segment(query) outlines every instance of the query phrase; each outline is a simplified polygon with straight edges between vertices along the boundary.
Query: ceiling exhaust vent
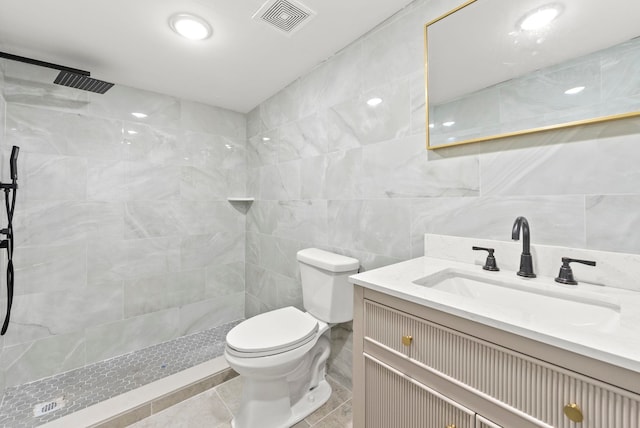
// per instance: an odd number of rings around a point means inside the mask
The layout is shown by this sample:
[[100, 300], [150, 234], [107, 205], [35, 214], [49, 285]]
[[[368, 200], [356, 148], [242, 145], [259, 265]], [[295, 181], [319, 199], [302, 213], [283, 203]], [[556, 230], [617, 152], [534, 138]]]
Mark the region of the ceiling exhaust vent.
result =
[[290, 35], [294, 33], [304, 26], [316, 13], [307, 7], [296, 1], [292, 0], [268, 0], [252, 17], [253, 20], [266, 23], [283, 33]]

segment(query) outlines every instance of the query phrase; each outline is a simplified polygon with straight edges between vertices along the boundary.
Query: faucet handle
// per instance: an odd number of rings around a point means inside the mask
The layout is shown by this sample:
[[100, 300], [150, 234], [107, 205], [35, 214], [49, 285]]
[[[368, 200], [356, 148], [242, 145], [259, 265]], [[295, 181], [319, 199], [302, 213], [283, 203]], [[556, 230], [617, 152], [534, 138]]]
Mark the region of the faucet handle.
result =
[[483, 251], [487, 251], [488, 253], [487, 258], [483, 267], [484, 270], [493, 271], [498, 271], [500, 270], [497, 266], [496, 260], [494, 255], [494, 251], [496, 251], [492, 248], [487, 248], [474, 246], [473, 245], [472, 250], [477, 251], [481, 250]]
[[567, 257], [562, 257], [562, 265], [559, 272], [558, 277], [555, 278], [555, 281], [559, 283], [571, 285], [577, 285], [577, 281], [574, 279], [572, 270], [569, 263], [575, 262], [591, 266], [596, 266], [596, 262], [594, 261], [574, 259]]

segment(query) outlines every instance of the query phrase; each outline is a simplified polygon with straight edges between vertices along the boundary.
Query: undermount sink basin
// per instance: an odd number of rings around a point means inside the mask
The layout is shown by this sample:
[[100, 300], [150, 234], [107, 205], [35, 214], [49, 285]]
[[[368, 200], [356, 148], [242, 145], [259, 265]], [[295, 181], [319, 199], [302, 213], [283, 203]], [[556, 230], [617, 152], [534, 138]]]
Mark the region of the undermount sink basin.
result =
[[456, 305], [462, 309], [470, 309], [477, 314], [528, 327], [545, 327], [549, 328], [570, 327], [587, 328], [607, 332], [619, 322], [621, 308], [617, 302], [605, 299], [601, 296], [595, 296], [578, 288], [565, 288], [554, 283], [546, 284], [539, 281], [532, 282], [518, 278], [509, 279], [503, 276], [491, 278], [489, 274], [479, 274], [453, 269], [447, 269], [438, 273], [417, 279], [413, 283], [433, 290], [450, 294], [456, 298]]

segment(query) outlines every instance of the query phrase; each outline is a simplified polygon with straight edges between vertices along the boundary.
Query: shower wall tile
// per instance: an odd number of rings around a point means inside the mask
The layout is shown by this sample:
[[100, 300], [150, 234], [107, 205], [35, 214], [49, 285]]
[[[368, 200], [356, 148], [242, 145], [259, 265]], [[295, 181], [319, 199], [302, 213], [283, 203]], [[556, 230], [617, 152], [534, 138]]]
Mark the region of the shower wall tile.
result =
[[6, 335], [5, 346], [34, 341], [51, 336], [55, 336], [77, 332], [82, 332], [84, 328], [121, 319], [122, 315], [123, 294], [121, 288], [104, 289], [100, 288], [87, 288], [68, 292], [60, 291], [27, 294], [15, 296], [11, 315], [13, 324], [11, 329], [11, 333]]
[[301, 188], [300, 175], [300, 161], [292, 161], [290, 162], [280, 163], [276, 165], [270, 165], [260, 168], [260, 197], [263, 201], [271, 199], [280, 200], [300, 199]]
[[223, 264], [209, 267], [205, 269], [206, 274], [205, 285], [205, 298], [212, 298], [239, 293], [244, 293], [245, 289], [245, 264], [242, 262], [232, 262], [234, 263]]
[[[11, 383], [31, 381], [40, 376], [54, 374], [62, 365], [34, 360], [30, 349], [41, 351], [59, 339], [62, 346], [73, 346], [63, 339], [77, 333], [83, 351], [68, 355], [73, 367], [138, 349], [217, 322], [240, 318], [244, 311], [245, 210], [226, 202], [228, 196], [245, 195], [247, 178], [246, 120], [243, 114], [118, 85], [104, 95], [89, 94], [69, 88], [55, 87], [47, 76], [17, 73], [10, 83], [0, 80], [0, 103], [2, 135], [7, 135], [0, 148], [4, 165], [12, 143], [20, 146], [18, 199], [14, 221], [16, 241], [16, 295], [13, 320], [8, 335], [0, 340], [0, 347], [11, 347], [17, 361], [22, 356], [40, 367], [33, 368], [20, 361], [20, 375], [7, 381]], [[230, 312], [209, 300], [238, 294]], [[184, 312], [195, 310], [192, 322], [186, 322]], [[85, 355], [85, 341], [90, 344], [91, 354]], [[5, 383], [5, 372], [0, 370], [0, 383]], [[131, 113], [145, 113], [147, 117], [135, 117]], [[3, 103], [8, 93], [11, 101]]]
[[14, 256], [15, 282], [20, 285], [15, 287], [15, 295], [45, 292], [74, 292], [85, 287], [87, 272], [86, 247], [84, 243], [72, 243], [64, 245], [36, 246], [23, 246], [16, 248]]
[[179, 308], [172, 308], [114, 322], [87, 328], [85, 333], [86, 339], [86, 363], [89, 364], [169, 340], [179, 336]]
[[278, 154], [278, 158], [280, 162], [305, 158], [327, 153], [328, 143], [325, 122], [324, 118], [317, 113], [303, 119], [283, 125], [280, 129]]
[[195, 303], [183, 306], [179, 309], [180, 321], [180, 326], [179, 335], [186, 335], [244, 318], [244, 292], [240, 292], [224, 296], [219, 296], [209, 300], [205, 300]]
[[[180, 128], [180, 119], [181, 111], [180, 100], [171, 96], [150, 92], [121, 85], [116, 85], [103, 95], [93, 93], [87, 108], [88, 115], [136, 122], [172, 128]], [[131, 113], [141, 113], [147, 116], [140, 118], [136, 117]]]
[[300, 200], [298, 201], [293, 200], [289, 201], [279, 201], [276, 206], [277, 211], [275, 228], [272, 234], [277, 237], [307, 242], [327, 243], [328, 237], [327, 210], [327, 201]]
[[85, 338], [82, 332], [53, 336], [27, 344], [5, 347], [0, 358], [0, 365], [3, 369], [7, 387], [23, 384], [32, 380], [71, 370], [83, 366], [85, 359]]
[[261, 124], [260, 117], [260, 107], [257, 107], [252, 110], [246, 115], [247, 125], [247, 138], [249, 139], [259, 134], [263, 131]]
[[248, 140], [247, 166], [251, 168], [255, 168], [267, 165], [271, 165], [277, 163], [278, 159], [279, 133], [277, 129], [275, 130], [271, 130], [250, 138]]
[[205, 270], [201, 270], [174, 272], [162, 275], [134, 280], [125, 280], [124, 285], [124, 317], [128, 318], [175, 307], [179, 307], [203, 300], [205, 291]]
[[301, 243], [295, 240], [283, 239], [273, 237], [269, 235], [260, 235], [259, 243], [260, 247], [260, 265], [277, 273], [295, 279], [299, 277], [299, 270], [296, 255], [298, 251], [302, 249]]
[[302, 159], [300, 163], [300, 171], [301, 199], [321, 199], [326, 197], [326, 184], [327, 162], [327, 156], [323, 155]]
[[299, 81], [295, 81], [260, 105], [260, 116], [262, 129], [271, 130], [279, 126], [300, 118], [299, 111], [300, 87]]
[[89, 282], [131, 280], [177, 272], [180, 270], [180, 249], [175, 238], [151, 238], [149, 239], [123, 240], [119, 239], [104, 239], [92, 241], [88, 245], [88, 253], [87, 257]]

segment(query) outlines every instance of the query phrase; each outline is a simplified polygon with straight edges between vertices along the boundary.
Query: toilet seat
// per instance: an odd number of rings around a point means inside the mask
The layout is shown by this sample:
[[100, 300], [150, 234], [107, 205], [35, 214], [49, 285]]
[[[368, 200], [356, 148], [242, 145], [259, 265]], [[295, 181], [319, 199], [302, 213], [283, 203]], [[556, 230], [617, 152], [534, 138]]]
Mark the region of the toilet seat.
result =
[[310, 315], [301, 311], [294, 307], [285, 307], [255, 316], [242, 322], [232, 329], [227, 335], [226, 341], [229, 354], [239, 357], [247, 358], [268, 356], [286, 352], [299, 347], [311, 341], [316, 335], [319, 329], [318, 321]]

